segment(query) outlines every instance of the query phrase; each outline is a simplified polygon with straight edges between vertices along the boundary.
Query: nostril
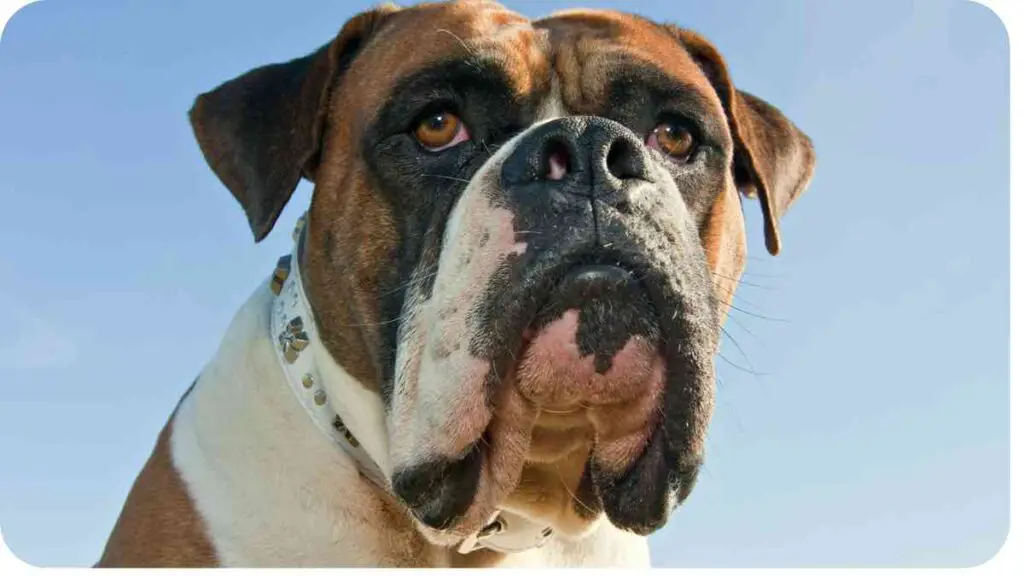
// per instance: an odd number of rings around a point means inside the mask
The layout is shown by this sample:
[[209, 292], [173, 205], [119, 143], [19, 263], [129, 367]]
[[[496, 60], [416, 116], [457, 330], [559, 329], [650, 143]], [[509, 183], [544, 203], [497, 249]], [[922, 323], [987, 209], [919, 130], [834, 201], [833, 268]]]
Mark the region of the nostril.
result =
[[552, 140], [545, 147], [543, 158], [543, 163], [546, 167], [545, 179], [551, 181], [561, 181], [571, 171], [570, 160], [570, 155], [568, 146], [562, 140]]
[[644, 179], [645, 170], [643, 152], [624, 138], [619, 138], [614, 141], [609, 149], [606, 162], [610, 174], [619, 180], [638, 179]]

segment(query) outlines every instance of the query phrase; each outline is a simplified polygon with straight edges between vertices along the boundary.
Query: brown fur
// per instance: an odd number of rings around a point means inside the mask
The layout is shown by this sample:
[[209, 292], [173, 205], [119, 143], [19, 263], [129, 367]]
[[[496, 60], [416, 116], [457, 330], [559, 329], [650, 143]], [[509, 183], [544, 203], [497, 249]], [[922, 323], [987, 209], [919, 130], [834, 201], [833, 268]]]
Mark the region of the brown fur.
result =
[[154, 450], [134, 483], [102, 555], [95, 567], [179, 567], [183, 568], [217, 566], [218, 560], [205, 531], [204, 525], [171, 459], [170, 444], [174, 413], [159, 435]]
[[630, 66], [637, 61], [655, 66], [682, 84], [697, 92], [711, 109], [721, 110], [714, 90], [699, 66], [690, 58], [684, 47], [661, 28], [644, 19], [612, 11], [575, 10], [558, 14], [536, 22], [536, 26], [550, 31], [555, 49], [554, 62], [569, 111], [576, 114], [600, 114], [604, 112], [607, 96], [605, 92], [608, 78], [616, 76], [624, 66]]
[[[362, 13], [348, 22], [335, 40], [308, 57], [306, 76], [293, 86], [296, 95], [276, 114], [292, 120], [282, 134], [273, 138], [275, 152], [286, 156], [260, 164], [289, 166], [260, 175], [267, 182], [250, 182], [232, 161], [226, 135], [236, 134], [249, 109], [243, 106], [225, 113], [223, 107], [248, 85], [268, 74], [264, 69], [255, 70], [198, 99], [192, 114], [198, 139], [216, 173], [247, 208], [257, 239], [266, 235], [302, 173], [316, 182], [310, 214], [309, 243], [313, 248], [305, 252], [303, 266], [326, 346], [352, 375], [372, 388], [379, 387], [382, 368], [378, 326], [395, 318], [381, 318], [379, 292], [387, 262], [393, 262], [399, 236], [388, 206], [376, 193], [360, 154], [362, 134], [399, 78], [432, 62], [466, 51], [497, 55], [521, 97], [546, 90], [555, 73], [567, 108], [573, 114], [598, 114], [606, 101], [604, 80], [632, 61], [648, 62], [695, 91], [728, 125], [735, 144], [737, 184], [741, 191], [761, 198], [767, 246], [774, 255], [780, 248], [777, 220], [809, 181], [815, 158], [809, 141], [773, 107], [754, 97], [734, 89], [721, 56], [705, 39], [694, 33], [612, 11], [572, 10], [532, 23], [486, 0], [468, 0], [460, 2], [424, 4], [404, 9], [386, 6]], [[256, 202], [249, 196], [261, 191], [275, 200]], [[426, 35], [437, 41], [424, 42], [423, 22], [431, 23]], [[229, 121], [210, 122], [219, 114]], [[252, 205], [268, 204], [253, 213]]]
[[732, 83], [724, 59], [710, 43], [699, 34], [673, 26], [665, 26], [686, 47], [712, 83], [725, 109], [734, 143], [734, 176], [737, 186], [746, 197], [759, 197], [763, 218], [766, 247], [773, 256], [782, 250], [778, 221], [792, 203], [806, 188], [812, 176], [816, 160], [814, 150], [809, 138], [793, 125], [779, 110], [757, 97], [736, 89]]
[[[360, 138], [398, 79], [437, 60], [466, 50], [489, 51], [506, 55], [506, 72], [515, 79], [522, 95], [536, 90], [538, 82], [547, 82], [544, 54], [526, 32], [498, 34], [505, 27], [529, 22], [489, 2], [468, 1], [454, 4], [425, 4], [365, 20], [385, 20], [338, 84], [329, 114], [332, 130], [327, 136], [310, 212], [310, 246], [303, 267], [308, 277], [311, 304], [315, 307], [326, 347], [351, 374], [363, 382], [379, 387], [381, 366], [378, 324], [396, 319], [380, 317], [379, 291], [386, 265], [394, 261], [398, 235], [389, 207], [376, 193], [361, 155], [353, 152], [362, 148]], [[367, 33], [356, 27], [345, 27], [349, 34]]]
[[[497, 56], [520, 97], [545, 93], [555, 79], [570, 114], [598, 114], [606, 103], [607, 78], [636, 60], [655, 67], [691, 89], [729, 132], [734, 157], [733, 182], [723, 187], [700, 224], [701, 237], [724, 321], [746, 259], [746, 240], [737, 190], [760, 199], [769, 253], [779, 252], [778, 219], [805, 188], [813, 171], [814, 153], [809, 140], [774, 107], [733, 87], [721, 55], [700, 35], [616, 12], [580, 10], [562, 13], [533, 23], [484, 0], [467, 0], [463, 2], [421, 5], [406, 9], [380, 7], [350, 19], [334, 41], [302, 60], [272, 101], [250, 98], [253, 86], [272, 80], [283, 68], [256, 70], [200, 97], [191, 113], [198, 140], [212, 168], [245, 208], [257, 240], [267, 235], [301, 175], [315, 182], [302, 268], [325, 346], [346, 371], [369, 387], [379, 389], [383, 368], [379, 324], [397, 320], [381, 316], [380, 287], [392, 272], [400, 237], [391, 207], [378, 195], [362, 153], [361, 138], [398, 79], [429, 64], [467, 51]], [[580, 483], [594, 427], [621, 428], [629, 418], [613, 418], [571, 429], [552, 430], [541, 415], [533, 434], [534, 445], [511, 501], [566, 528], [586, 516], [588, 483]], [[260, 128], [273, 132], [257, 158], [238, 159], [232, 153], [231, 139], [243, 136], [254, 116], [277, 116], [281, 121]], [[160, 444], [139, 479], [175, 489], [160, 473]], [[128, 557], [112, 539], [110, 558]], [[247, 171], [240, 161], [264, 167], [264, 171]], [[120, 523], [140, 522], [133, 512]], [[485, 564], [494, 559], [484, 554], [476, 556]], [[507, 433], [496, 441], [510, 441]]]
[[551, 524], [560, 534], [581, 535], [587, 532], [596, 518], [599, 505], [595, 502], [584, 502], [578, 495], [590, 448], [589, 439], [577, 432], [577, 442], [580, 446], [559, 460], [547, 462], [529, 461], [525, 464], [517, 486], [507, 500], [508, 505], [520, 510], [529, 512], [533, 517]]
[[701, 229], [701, 238], [705, 251], [720, 312], [720, 323], [724, 325], [736, 290], [745, 267], [746, 257], [746, 245], [744, 224], [739, 199], [732, 186], [728, 186], [716, 199]]

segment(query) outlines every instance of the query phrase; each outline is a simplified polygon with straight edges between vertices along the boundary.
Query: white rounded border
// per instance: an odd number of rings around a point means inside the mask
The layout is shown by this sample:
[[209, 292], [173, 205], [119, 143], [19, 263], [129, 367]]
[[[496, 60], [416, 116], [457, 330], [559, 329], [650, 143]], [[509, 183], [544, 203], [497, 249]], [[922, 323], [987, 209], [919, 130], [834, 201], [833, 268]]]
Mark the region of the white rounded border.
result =
[[[1014, 359], [1024, 358], [1024, 348], [1019, 337], [1021, 327], [1019, 309], [1013, 302], [1020, 284], [1021, 264], [1013, 255], [1018, 252], [1024, 228], [1024, 213], [1024, 204], [1018, 196], [1024, 192], [1021, 188], [1021, 181], [1014, 167], [1024, 167], [1024, 153], [1017, 143], [1021, 142], [1023, 124], [1019, 113], [1019, 98], [1024, 87], [1020, 64], [1024, 56], [1024, 45], [1018, 44], [1014, 40], [1024, 41], [1024, 9], [1019, 0], [968, 0], [988, 7], [1002, 22], [1009, 36], [1010, 64], [1011, 171], [1010, 175], [1011, 239], [1011, 337], [1010, 341], [1011, 419], [1011, 517], [1009, 533], [1003, 547], [992, 559], [977, 567], [954, 570], [960, 572], [969, 571], [976, 574], [1020, 574], [1024, 563], [1024, 536], [1018, 522], [1023, 518], [1021, 499], [1012, 497], [1013, 478], [1019, 481], [1024, 471], [1021, 456], [1021, 448], [1024, 444], [1020, 425], [1014, 426], [1015, 421], [1019, 424], [1024, 416], [1024, 400], [1021, 395], [1012, 393], [1019, 383]], [[0, 526], [0, 574], [16, 575], [37, 573], [43, 570], [60, 574], [84, 573], [88, 568], [39, 568], [28, 564], [16, 557], [3, 541], [2, 528]], [[0, 0], [0, 45], [2, 45], [2, 32], [15, 13], [25, 6], [39, 0]], [[898, 573], [898, 569], [809, 569], [800, 572], [824, 573], [846, 576], [865, 572], [878, 573]], [[738, 574], [759, 570], [755, 569], [686, 569], [687, 574]], [[185, 574], [186, 570], [164, 569], [158, 574]], [[942, 569], [943, 573], [948, 573], [950, 569]], [[283, 570], [290, 573], [299, 570]], [[925, 570], [931, 573], [939, 570]], [[581, 574], [578, 570], [571, 574]]]

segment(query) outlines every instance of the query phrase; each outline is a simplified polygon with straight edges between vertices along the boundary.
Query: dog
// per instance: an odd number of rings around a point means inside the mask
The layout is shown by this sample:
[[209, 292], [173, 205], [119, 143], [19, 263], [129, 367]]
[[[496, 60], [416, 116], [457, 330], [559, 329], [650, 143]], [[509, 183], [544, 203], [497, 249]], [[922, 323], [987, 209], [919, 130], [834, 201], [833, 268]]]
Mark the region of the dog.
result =
[[758, 201], [768, 252], [781, 250], [778, 221], [811, 181], [816, 156], [810, 139], [774, 106], [734, 87], [722, 55], [703, 37], [685, 29], [617, 11], [569, 10], [532, 21], [489, 1], [467, 0], [405, 7], [383, 5], [352, 17], [329, 44], [304, 57], [251, 70], [197, 97], [188, 115], [206, 162], [243, 209], [257, 243], [268, 235], [301, 179], [313, 182], [311, 203], [294, 229], [295, 244], [236, 314], [219, 348], [175, 408], [128, 496], [97, 566], [368, 566], [372, 567], [649, 566], [647, 536], [663, 526], [697, 481], [714, 402], [714, 359], [731, 300], [746, 261], [743, 198]]

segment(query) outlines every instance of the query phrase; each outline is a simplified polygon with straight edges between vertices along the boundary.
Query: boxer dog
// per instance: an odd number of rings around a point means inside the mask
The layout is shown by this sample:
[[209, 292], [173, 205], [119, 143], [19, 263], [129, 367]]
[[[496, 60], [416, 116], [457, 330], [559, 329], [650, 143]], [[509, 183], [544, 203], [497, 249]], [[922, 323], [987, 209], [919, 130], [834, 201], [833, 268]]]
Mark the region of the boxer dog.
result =
[[531, 21], [492, 2], [470, 0], [408, 7], [382, 6], [351, 18], [332, 41], [305, 57], [252, 70], [198, 97], [189, 115], [200, 147], [213, 172], [242, 206], [257, 242], [267, 236], [302, 177], [314, 183], [311, 204], [295, 232], [295, 247], [237, 313], [219, 349], [174, 411], [132, 489], [98, 566], [647, 566], [647, 539], [690, 494], [700, 469], [715, 390], [714, 364], [720, 331], [747, 257], [741, 197], [757, 198], [769, 253], [780, 252], [778, 220], [810, 181], [815, 159], [812, 144], [777, 108], [734, 87], [721, 55], [699, 34], [616, 11], [571, 10]]

